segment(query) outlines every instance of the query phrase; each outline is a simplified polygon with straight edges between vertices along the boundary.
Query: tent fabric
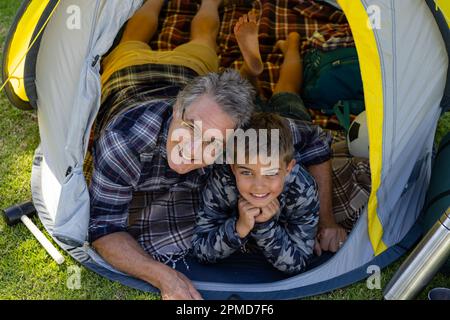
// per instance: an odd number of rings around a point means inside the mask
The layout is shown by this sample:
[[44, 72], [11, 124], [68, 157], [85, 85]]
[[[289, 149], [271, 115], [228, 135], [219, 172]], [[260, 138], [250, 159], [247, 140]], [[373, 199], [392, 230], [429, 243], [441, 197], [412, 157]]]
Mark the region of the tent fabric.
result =
[[446, 21], [449, 28], [450, 28], [450, 2], [449, 2], [445, 0], [434, 0], [435, 7], [435, 11], [441, 11]]
[[[383, 77], [383, 146], [379, 151], [382, 156], [381, 184], [377, 191], [378, 201], [377, 213], [384, 229], [383, 240], [387, 246], [393, 245], [398, 237], [403, 237], [401, 226], [407, 230], [413, 225], [423, 204], [423, 198], [413, 206], [407, 201], [416, 198], [410, 190], [416, 188], [416, 195], [425, 195], [430, 175], [433, 136], [426, 133], [435, 131], [440, 111], [439, 107], [444, 91], [448, 66], [448, 56], [443, 39], [431, 12], [424, 1], [393, 2], [386, 1], [363, 1], [368, 5], [380, 5], [382, 13], [391, 17], [383, 20], [381, 29], [374, 29], [380, 55]], [[415, 167], [420, 170], [416, 175], [419, 181], [410, 181]], [[426, 161], [425, 166], [420, 163]]]
[[[194, 284], [208, 298], [229, 298], [232, 294], [244, 298], [296, 298], [332, 290], [369, 276], [364, 268], [372, 264], [386, 266], [400, 256], [420, 238], [420, 229], [417, 224], [430, 178], [433, 138], [443, 101], [448, 73], [448, 53], [442, 32], [425, 0], [396, 1], [388, 0], [341, 0], [327, 2], [339, 5], [346, 15], [352, 29], [361, 65], [369, 127], [370, 151], [373, 190], [369, 202], [342, 249], [317, 267], [296, 276], [252, 283], [245, 277], [235, 277], [236, 283], [197, 279]], [[35, 155], [32, 176], [32, 191], [34, 204], [44, 225], [60, 246], [87, 267], [109, 278], [143, 290], [155, 292], [155, 288], [115, 270], [93, 251], [85, 241], [89, 216], [89, 195], [82, 169], [90, 132], [100, 104], [100, 67], [98, 61], [111, 47], [115, 37], [125, 22], [142, 4], [142, 0], [61, 0], [45, 29], [37, 52], [29, 52], [36, 55], [35, 85], [37, 97], [37, 107], [41, 144]], [[382, 28], [367, 29], [368, 9], [372, 4], [380, 7]], [[68, 6], [75, 6], [80, 9], [80, 28], [67, 28]], [[237, 270], [230, 266], [229, 273]], [[39, 0], [30, 0], [31, 5]]]
[[[420, 202], [413, 212], [395, 215], [390, 215], [396, 202], [405, 203], [401, 197], [410, 175], [422, 154], [428, 154], [428, 165], [424, 167], [429, 169], [431, 152], [430, 135], [419, 135], [430, 128], [434, 131], [440, 111], [438, 107], [443, 94], [446, 78], [446, 69], [441, 67], [448, 64], [448, 56], [441, 34], [429, 9], [424, 1], [395, 2], [387, 1], [363, 1], [358, 3], [351, 1], [338, 1], [345, 12], [353, 31], [361, 65], [369, 130], [370, 152], [370, 163], [372, 174], [372, 192], [369, 202], [369, 234], [377, 255], [396, 242], [390, 242], [392, 235], [404, 236], [397, 227], [403, 226], [408, 230], [416, 219], [422, 204]], [[371, 30], [365, 26], [368, 20], [367, 11], [370, 6], [380, 7], [381, 28], [373, 28], [373, 37], [369, 34]], [[385, 227], [392, 228], [397, 232], [386, 232]], [[426, 182], [429, 178], [429, 174], [421, 182]], [[398, 225], [392, 223], [393, 218], [398, 221]], [[405, 210], [405, 206], [398, 206], [401, 211]]]
[[47, 22], [47, 18], [56, 6], [56, 0], [38, 2], [29, 0], [23, 2], [13, 23], [4, 48], [3, 75], [3, 79], [11, 79], [6, 84], [6, 93], [8, 97], [18, 108], [26, 110], [32, 110], [35, 106], [35, 102], [37, 98], [35, 94], [34, 77], [35, 64], [39, 43], [40, 36]]
[[[435, 18], [443, 37], [445, 43], [447, 52], [450, 52], [450, 2], [444, 2], [441, 0], [432, 1], [434, 0], [427, 0], [427, 3], [431, 10]], [[446, 86], [444, 96], [441, 103], [442, 113], [446, 112], [450, 110], [450, 70], [448, 70], [447, 75]]]
[[449, 164], [450, 154], [450, 131], [442, 140], [433, 162], [433, 169], [429, 187], [427, 193], [426, 200], [426, 204], [423, 209], [424, 214], [423, 219], [424, 230], [428, 232], [441, 217], [443, 212], [450, 206], [450, 168]]
[[378, 197], [377, 193], [380, 184], [382, 164], [382, 154], [383, 138], [381, 133], [383, 126], [383, 101], [382, 78], [379, 51], [374, 34], [370, 28], [367, 28], [367, 22], [369, 18], [366, 9], [362, 3], [349, 1], [338, 1], [343, 11], [347, 13], [347, 18], [353, 31], [356, 46], [361, 67], [361, 72], [363, 83], [368, 129], [369, 133], [370, 157], [370, 164], [372, 180], [371, 184], [372, 188], [368, 203], [368, 230], [370, 239], [374, 250], [377, 255], [386, 249], [386, 247], [382, 240], [383, 228], [376, 211], [377, 209]]
[[35, 83], [35, 74], [37, 58], [40, 47], [40, 42], [42, 33], [48, 23], [50, 18], [59, 2], [56, 0], [52, 0], [47, 2], [46, 6], [37, 22], [36, 27], [32, 35], [31, 39], [36, 39], [36, 41], [31, 47], [26, 59], [25, 63], [25, 67], [24, 74], [28, 75], [24, 79], [25, 85], [25, 89], [31, 106], [35, 109], [37, 108], [36, 101], [37, 103], [37, 95]]
[[[39, 97], [38, 104], [38, 115], [42, 149], [45, 156], [45, 160], [61, 187], [61, 191], [56, 209], [58, 214], [54, 213], [55, 221], [54, 236], [82, 245], [85, 240], [89, 216], [89, 196], [82, 172], [83, 158], [87, 148], [90, 130], [99, 107], [101, 91], [99, 73], [100, 68], [99, 63], [93, 64], [101, 56], [107, 52], [113, 42], [118, 30], [140, 5], [143, 1], [122, 1], [118, 0], [106, 2], [102, 1], [75, 0], [70, 2], [70, 6], [77, 6], [82, 13], [79, 30], [65, 27], [68, 16], [66, 12], [68, 4], [59, 6], [48, 26], [41, 40], [41, 49], [38, 55], [36, 75], [36, 86]], [[70, 41], [53, 41], [56, 39], [70, 39]], [[57, 84], [65, 84], [63, 87]]]

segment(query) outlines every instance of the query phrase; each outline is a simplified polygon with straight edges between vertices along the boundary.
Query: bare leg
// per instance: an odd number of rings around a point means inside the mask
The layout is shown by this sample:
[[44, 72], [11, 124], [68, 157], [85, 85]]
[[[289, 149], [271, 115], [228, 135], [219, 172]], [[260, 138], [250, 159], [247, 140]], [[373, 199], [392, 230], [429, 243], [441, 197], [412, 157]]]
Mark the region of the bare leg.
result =
[[300, 42], [300, 37], [297, 32], [289, 33], [288, 39], [284, 40], [278, 41], [276, 45], [284, 54], [284, 61], [281, 67], [279, 80], [274, 90], [274, 93], [285, 92], [291, 92], [300, 94], [303, 81], [303, 65], [299, 50]]
[[220, 24], [220, 19], [218, 11], [220, 5], [223, 0], [203, 0], [199, 10], [193, 19], [191, 25], [191, 42], [203, 44], [217, 50], [217, 38], [219, 30]]
[[257, 15], [253, 10], [247, 14], [241, 17], [234, 27], [234, 33], [240, 49], [244, 59], [244, 63], [240, 71], [241, 75], [246, 78], [259, 90], [258, 77], [262, 73], [264, 68], [259, 48]]
[[133, 41], [140, 41], [145, 43], [149, 43], [156, 31], [158, 26], [158, 18], [162, 7], [164, 3], [164, 0], [147, 0], [140, 9], [138, 9], [134, 15], [130, 19], [127, 24], [120, 42]]
[[248, 67], [247, 63], [245, 61], [243, 65], [240, 69], [240, 73], [242, 77], [246, 79], [254, 86], [257, 91], [257, 92], [260, 96], [262, 93], [261, 88], [259, 82], [258, 76], [253, 73]]

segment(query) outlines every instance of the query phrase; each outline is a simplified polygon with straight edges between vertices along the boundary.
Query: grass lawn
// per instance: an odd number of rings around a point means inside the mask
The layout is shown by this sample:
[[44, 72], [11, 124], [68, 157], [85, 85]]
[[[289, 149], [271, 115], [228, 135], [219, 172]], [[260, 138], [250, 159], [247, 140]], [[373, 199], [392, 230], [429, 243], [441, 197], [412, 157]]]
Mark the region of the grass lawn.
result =
[[[19, 224], [13, 228], [8, 228], [0, 219], [0, 299], [155, 299], [157, 296], [140, 292], [109, 281], [81, 267], [81, 288], [77, 290], [68, 289], [67, 282], [71, 273], [69, 267], [79, 265], [65, 253], [66, 261], [61, 267], [56, 264], [23, 225]], [[31, 166], [33, 153], [39, 142], [39, 134], [36, 117], [33, 113], [21, 112], [12, 107], [3, 92], [0, 96], [0, 209], [31, 199], [30, 184]], [[369, 290], [364, 281], [351, 286], [312, 299], [382, 299], [382, 290], [377, 289]], [[21, 0], [0, 0], [0, 51], [2, 52], [5, 37], [20, 4]], [[438, 274], [433, 280], [429, 287], [418, 297], [424, 300], [429, 289], [439, 286], [444, 287], [450, 287], [450, 279]], [[381, 284], [382, 289], [391, 278], [401, 263], [399, 261], [383, 271]], [[437, 141], [450, 129], [450, 114], [440, 120]], [[43, 230], [42, 223], [35, 217], [34, 222]]]

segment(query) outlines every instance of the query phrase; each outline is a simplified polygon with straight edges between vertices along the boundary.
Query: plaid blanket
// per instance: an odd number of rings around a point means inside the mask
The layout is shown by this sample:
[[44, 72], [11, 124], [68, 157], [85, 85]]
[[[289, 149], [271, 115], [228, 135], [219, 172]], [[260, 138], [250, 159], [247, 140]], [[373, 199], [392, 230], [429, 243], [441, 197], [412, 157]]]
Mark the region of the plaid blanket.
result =
[[369, 161], [368, 159], [352, 157], [349, 152], [345, 135], [341, 132], [333, 131], [332, 156], [333, 208], [334, 217], [338, 223], [349, 232], [350, 232], [366, 205], [370, 196], [371, 186], [371, 177]]
[[[243, 63], [242, 57], [236, 40], [233, 33], [233, 28], [239, 18], [244, 14], [253, 9], [259, 13], [260, 19], [259, 32], [260, 48], [264, 65], [264, 71], [260, 78], [262, 93], [265, 98], [270, 98], [279, 76], [280, 66], [283, 60], [281, 52], [273, 50], [276, 42], [281, 39], [286, 39], [290, 32], [297, 31], [301, 36], [301, 47], [302, 53], [313, 47], [326, 51], [341, 47], [351, 47], [355, 45], [349, 25], [343, 12], [326, 3], [310, 0], [261, 0], [257, 1], [245, 0], [228, 0], [229, 4], [220, 9], [221, 25], [218, 40], [220, 67], [225, 68], [240, 68]], [[200, 1], [184, 0], [173, 0], [161, 11], [157, 36], [149, 43], [153, 50], [170, 50], [186, 42], [190, 35], [190, 23], [198, 9]], [[318, 112], [313, 112], [313, 122], [325, 128], [334, 129], [339, 127], [337, 119], [333, 117], [324, 116]]]

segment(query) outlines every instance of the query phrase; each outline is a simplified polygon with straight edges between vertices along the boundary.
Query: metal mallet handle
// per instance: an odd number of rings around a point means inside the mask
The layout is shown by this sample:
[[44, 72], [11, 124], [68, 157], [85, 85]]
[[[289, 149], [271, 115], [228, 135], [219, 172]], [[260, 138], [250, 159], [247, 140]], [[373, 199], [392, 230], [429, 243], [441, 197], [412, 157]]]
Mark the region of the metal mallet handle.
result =
[[21, 216], [21, 220], [23, 223], [40, 243], [54, 260], [55, 260], [57, 264], [61, 264], [64, 262], [64, 258], [54, 246], [45, 236], [36, 226], [26, 215]]

